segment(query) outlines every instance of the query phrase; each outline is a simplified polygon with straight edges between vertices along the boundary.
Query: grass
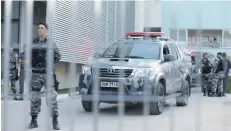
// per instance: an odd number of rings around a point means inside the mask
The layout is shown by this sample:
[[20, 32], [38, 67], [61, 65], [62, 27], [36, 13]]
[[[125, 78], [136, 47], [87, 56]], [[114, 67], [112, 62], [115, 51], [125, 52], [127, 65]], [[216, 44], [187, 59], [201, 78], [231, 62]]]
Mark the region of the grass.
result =
[[68, 94], [69, 93], [69, 89], [61, 89], [56, 92], [59, 94]]
[[230, 94], [231, 92], [231, 75], [228, 80], [228, 90]]

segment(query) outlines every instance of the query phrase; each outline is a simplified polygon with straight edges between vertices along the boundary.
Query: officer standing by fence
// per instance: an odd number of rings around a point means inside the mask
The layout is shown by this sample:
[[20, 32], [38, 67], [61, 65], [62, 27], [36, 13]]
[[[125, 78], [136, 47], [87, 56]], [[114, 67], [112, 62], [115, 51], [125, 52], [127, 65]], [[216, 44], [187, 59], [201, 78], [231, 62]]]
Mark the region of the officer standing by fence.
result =
[[222, 53], [220, 52], [218, 53], [217, 54], [217, 60], [216, 58], [213, 62], [213, 73], [212, 88], [213, 93], [212, 94], [213, 98], [215, 96], [217, 96], [221, 97], [223, 93], [223, 87], [224, 71], [224, 64], [223, 66], [224, 62], [223, 64]]
[[9, 71], [10, 77], [11, 89], [13, 93], [14, 100], [17, 100], [17, 93], [16, 82], [18, 79], [18, 73], [17, 64], [16, 53], [12, 50], [14, 49], [11, 49], [10, 54], [10, 64]]
[[228, 79], [229, 71], [231, 68], [231, 62], [230, 62], [228, 58], [227, 60], [227, 56], [225, 52], [223, 52], [223, 56], [225, 63], [225, 70], [224, 68], [225, 76], [223, 82], [223, 96], [225, 96], [225, 93], [228, 93]]
[[211, 75], [211, 71], [212, 65], [208, 58], [208, 54], [206, 53], [203, 54], [202, 65], [202, 69], [201, 67], [202, 71], [202, 89], [205, 97], [207, 93], [208, 97], [209, 96], [211, 91], [210, 92], [211, 88], [210, 90], [211, 86], [211, 78], [210, 80]]
[[[18, 80], [18, 76], [17, 61], [16, 54], [11, 47], [10, 51], [9, 66], [10, 67], [5, 67], [5, 70], [6, 68], [9, 72], [9, 78], [10, 82], [11, 90], [13, 94], [13, 99], [16, 100], [17, 100], [17, 94], [16, 81]], [[4, 59], [4, 55], [2, 58]], [[4, 69], [2, 66], [3, 70], [4, 70]], [[3, 99], [3, 98], [4, 97], [0, 98]], [[4, 61], [3, 59], [2, 61]]]
[[[46, 84], [47, 80], [46, 63], [46, 59], [47, 53], [46, 49], [38, 48], [40, 49], [32, 49], [32, 67], [31, 86], [31, 109], [30, 114], [32, 118], [29, 127], [30, 129], [38, 127], [37, 120], [38, 115], [41, 109], [41, 90], [43, 86], [45, 86], [47, 90]], [[53, 128], [55, 130], [59, 130], [60, 128], [58, 124], [58, 106], [56, 98], [57, 98], [57, 93], [54, 86], [55, 85], [53, 77], [52, 78], [52, 83], [53, 87], [51, 92], [47, 93], [51, 98], [50, 101], [51, 108], [50, 106], [51, 111]], [[39, 46], [47, 45], [48, 38], [46, 34], [48, 27], [46, 23], [42, 23], [38, 24], [38, 37], [33, 40], [33, 43], [39, 44]], [[61, 59], [61, 55], [57, 46], [54, 43], [54, 63], [56, 63]], [[51, 72], [51, 74], [53, 73], [55, 72]]]

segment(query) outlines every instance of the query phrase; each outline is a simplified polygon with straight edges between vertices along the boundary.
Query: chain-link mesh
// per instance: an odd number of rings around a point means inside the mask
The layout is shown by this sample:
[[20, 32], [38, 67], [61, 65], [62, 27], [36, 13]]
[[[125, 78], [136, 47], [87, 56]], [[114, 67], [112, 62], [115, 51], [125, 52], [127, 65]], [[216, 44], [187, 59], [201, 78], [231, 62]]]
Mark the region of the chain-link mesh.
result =
[[[230, 131], [230, 94], [226, 94], [226, 97], [216, 97], [212, 98], [203, 96], [202, 90], [201, 67], [200, 63], [203, 52], [208, 52], [216, 57], [217, 52], [225, 52], [231, 61], [231, 31], [229, 13], [231, 2], [195, 2], [173, 1], [114, 1], [110, 0], [50, 1], [8, 1], [1, 1], [2, 23], [1, 58], [2, 82], [1, 91], [2, 131], [24, 131], [30, 129], [40, 131], [60, 130], [65, 131], [83, 130], [85, 131], [124, 130], [146, 131], [150, 130], [167, 131]], [[136, 38], [128, 40], [128, 32], [139, 32], [133, 34]], [[214, 22], [206, 20], [208, 16], [221, 19]], [[163, 39], [160, 33], [150, 33], [154, 30], [160, 30], [165, 33]], [[158, 18], [153, 17], [152, 12], [160, 12]], [[191, 58], [194, 54], [197, 63], [191, 63]], [[212, 16], [206, 10], [217, 10]], [[42, 40], [44, 34], [40, 31], [45, 29], [46, 39]], [[153, 20], [161, 22], [154, 27]], [[228, 86], [230, 92], [230, 75]], [[158, 10], [153, 7], [158, 4]], [[145, 29], [146, 34], [140, 33]], [[20, 82], [25, 83], [22, 88]], [[59, 89], [55, 90], [58, 83]], [[34, 23], [41, 20], [42, 23]], [[220, 24], [224, 21], [224, 26]], [[53, 76], [57, 74], [57, 79]], [[176, 106], [184, 106], [179, 108]]]

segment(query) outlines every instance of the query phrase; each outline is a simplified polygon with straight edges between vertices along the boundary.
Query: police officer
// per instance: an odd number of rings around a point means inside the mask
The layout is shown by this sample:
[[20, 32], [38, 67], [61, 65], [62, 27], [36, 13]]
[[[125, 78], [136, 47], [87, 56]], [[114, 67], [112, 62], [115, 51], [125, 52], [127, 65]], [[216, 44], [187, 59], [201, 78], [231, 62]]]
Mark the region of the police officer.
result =
[[222, 59], [222, 53], [220, 52], [218, 53], [217, 54], [217, 59], [214, 60], [213, 65], [213, 74], [214, 72], [213, 77], [212, 86], [213, 92], [212, 96], [216, 96], [216, 95], [220, 97], [221, 97], [223, 93], [223, 86], [224, 70], [224, 65], [223, 65], [224, 63]]
[[17, 62], [16, 53], [12, 50], [14, 49], [11, 49], [10, 56], [10, 64], [9, 71], [10, 77], [9, 75], [10, 79], [11, 89], [13, 93], [14, 100], [17, 100], [17, 95], [16, 82], [18, 79], [18, 75]]
[[222, 55], [225, 62], [225, 70], [224, 68], [225, 76], [223, 82], [223, 94], [221, 95], [225, 96], [225, 93], [228, 93], [228, 87], [227, 89], [228, 85], [228, 79], [229, 69], [231, 69], [231, 62], [230, 62], [228, 58], [227, 60], [227, 56], [225, 52], [224, 51]]
[[[47, 89], [46, 85], [47, 79], [46, 70], [46, 66], [45, 62], [47, 61], [46, 58], [46, 50], [39, 48], [40, 49], [32, 49], [32, 67], [31, 86], [31, 109], [30, 114], [32, 118], [30, 123], [29, 126], [30, 129], [38, 127], [37, 120], [38, 115], [41, 109], [41, 90], [44, 85]], [[57, 96], [57, 92], [55, 91], [54, 84], [54, 80], [52, 80], [52, 84], [53, 86], [52, 91], [48, 93], [49, 97], [51, 97], [50, 102], [51, 108], [50, 106], [53, 128], [55, 130], [60, 130], [60, 128], [58, 122], [58, 107], [56, 98]], [[33, 41], [33, 43], [41, 44], [41, 46], [43, 45], [47, 45], [48, 38], [46, 34], [48, 28], [46, 23], [42, 23], [38, 24], [38, 37], [36, 37]], [[61, 59], [61, 55], [57, 46], [54, 43], [54, 63], [56, 63]]]
[[19, 96], [18, 100], [23, 100], [24, 86], [25, 75], [24, 64], [24, 53], [25, 52], [19, 54], [18, 64], [19, 63], [20, 64], [20, 68], [19, 81], [19, 88], [20, 86], [19, 91]]
[[[9, 73], [9, 77], [11, 88], [13, 95], [13, 99], [16, 100], [17, 100], [17, 95], [16, 82], [18, 79], [18, 73], [17, 64], [17, 60], [15, 56], [16, 56], [16, 54], [13, 50], [11, 47], [10, 52], [9, 63], [9, 67], [5, 69], [8, 69]], [[4, 55], [3, 57], [4, 53], [2, 56], [3, 60], [4, 59]], [[4, 99], [3, 97], [0, 99]]]
[[211, 81], [210, 76], [212, 65], [208, 58], [208, 54], [207, 53], [203, 53], [202, 66], [202, 90], [204, 94], [205, 97], [207, 93], [208, 97], [210, 95]]

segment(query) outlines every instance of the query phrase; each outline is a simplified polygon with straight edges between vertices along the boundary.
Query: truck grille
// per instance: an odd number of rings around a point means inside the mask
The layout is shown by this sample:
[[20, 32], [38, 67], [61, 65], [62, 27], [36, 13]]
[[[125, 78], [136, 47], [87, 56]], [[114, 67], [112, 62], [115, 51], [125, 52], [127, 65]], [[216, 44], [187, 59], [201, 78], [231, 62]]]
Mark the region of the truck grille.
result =
[[[109, 72], [108, 69], [109, 68], [100, 68], [98, 69], [99, 73], [99, 77], [103, 77], [118, 78], [126, 78], [130, 76], [133, 71], [133, 69], [114, 69], [113, 72]], [[97, 70], [94, 68], [92, 71], [93, 74], [96, 75], [97, 75], [97, 71], [96, 73]]]

